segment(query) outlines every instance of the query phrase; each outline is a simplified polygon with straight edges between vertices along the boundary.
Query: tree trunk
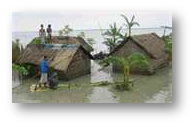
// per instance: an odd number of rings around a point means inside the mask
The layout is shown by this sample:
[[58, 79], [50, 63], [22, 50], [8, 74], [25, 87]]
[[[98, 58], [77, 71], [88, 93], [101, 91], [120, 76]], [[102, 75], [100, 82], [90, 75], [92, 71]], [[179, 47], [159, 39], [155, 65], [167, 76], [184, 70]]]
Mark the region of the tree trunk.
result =
[[125, 79], [123, 81], [125, 84], [126, 80], [126, 67], [124, 65], [123, 75], [124, 75], [123, 79]]
[[124, 80], [123, 85], [124, 83], [123, 88], [126, 89], [128, 87], [129, 83], [129, 70], [130, 70], [129, 66], [124, 66]]
[[126, 66], [124, 68], [124, 83], [128, 83], [129, 81], [129, 68], [130, 67]]

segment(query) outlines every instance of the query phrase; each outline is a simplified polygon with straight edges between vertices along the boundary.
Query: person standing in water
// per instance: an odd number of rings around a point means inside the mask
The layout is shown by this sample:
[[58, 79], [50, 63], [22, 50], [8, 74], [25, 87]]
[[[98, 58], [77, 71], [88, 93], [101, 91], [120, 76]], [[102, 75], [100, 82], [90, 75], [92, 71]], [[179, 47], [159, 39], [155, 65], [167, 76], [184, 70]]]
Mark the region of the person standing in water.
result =
[[43, 56], [45, 57], [40, 61], [40, 71], [41, 75], [40, 82], [41, 85], [48, 86], [47, 84], [48, 80], [48, 69], [49, 69], [47, 60], [47, 56]]
[[50, 24], [49, 24], [47, 29], [47, 33], [49, 42], [51, 42], [52, 36], [52, 29]]
[[39, 31], [39, 35], [41, 43], [41, 44], [45, 44], [45, 38], [46, 34], [43, 24], [41, 24], [41, 29]]

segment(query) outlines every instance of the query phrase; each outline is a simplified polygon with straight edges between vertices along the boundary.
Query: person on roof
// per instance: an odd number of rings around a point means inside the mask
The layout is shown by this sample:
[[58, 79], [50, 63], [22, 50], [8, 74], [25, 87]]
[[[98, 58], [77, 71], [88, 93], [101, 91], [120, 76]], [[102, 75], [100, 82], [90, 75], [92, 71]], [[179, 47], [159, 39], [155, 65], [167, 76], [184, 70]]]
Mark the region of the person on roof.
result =
[[45, 38], [46, 34], [43, 24], [41, 24], [40, 27], [41, 27], [39, 31], [39, 35], [41, 43], [41, 44], [45, 44]]
[[47, 33], [49, 42], [51, 42], [52, 36], [52, 29], [50, 24], [49, 24], [47, 29]]

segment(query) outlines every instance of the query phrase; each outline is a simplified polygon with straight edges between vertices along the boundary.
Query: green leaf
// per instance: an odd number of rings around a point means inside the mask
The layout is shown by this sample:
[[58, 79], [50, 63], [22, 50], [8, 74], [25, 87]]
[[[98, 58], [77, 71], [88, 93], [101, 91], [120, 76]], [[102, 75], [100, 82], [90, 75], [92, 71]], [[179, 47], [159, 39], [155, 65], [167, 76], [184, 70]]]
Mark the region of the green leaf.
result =
[[103, 33], [104, 39], [106, 41], [102, 42], [107, 45], [109, 49], [111, 49], [116, 46], [118, 45], [119, 41], [122, 41], [124, 39], [121, 33], [122, 27], [118, 28], [116, 24], [117, 23], [112, 23], [114, 24], [110, 24], [109, 27], [110, 29]]

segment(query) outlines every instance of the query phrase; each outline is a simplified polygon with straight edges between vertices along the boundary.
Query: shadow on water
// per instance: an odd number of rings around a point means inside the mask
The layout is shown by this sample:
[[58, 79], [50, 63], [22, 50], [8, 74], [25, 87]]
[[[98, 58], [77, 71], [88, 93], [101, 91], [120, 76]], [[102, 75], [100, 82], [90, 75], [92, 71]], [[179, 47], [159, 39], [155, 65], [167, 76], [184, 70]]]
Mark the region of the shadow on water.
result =
[[61, 88], [57, 90], [50, 90], [43, 92], [28, 92], [30, 84], [38, 83], [39, 79], [34, 79], [23, 81], [23, 84], [13, 88], [12, 93], [12, 98], [13, 102], [18, 103], [168, 103], [172, 102], [172, 71], [171, 67], [167, 67], [160, 70], [154, 75], [149, 76], [143, 75], [132, 75], [129, 77], [136, 79], [135, 84], [133, 89], [129, 91], [119, 91], [115, 90], [112, 86], [93, 86], [88, 84], [103, 81], [119, 81], [123, 79], [122, 74], [118, 73], [112, 73], [112, 68], [110, 67], [100, 71], [99, 70], [101, 67], [97, 61], [91, 61], [91, 74], [89, 75], [83, 76], [70, 81], [61, 81], [60, 84], [75, 84], [68, 89], [68, 87]]

